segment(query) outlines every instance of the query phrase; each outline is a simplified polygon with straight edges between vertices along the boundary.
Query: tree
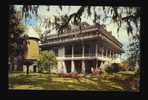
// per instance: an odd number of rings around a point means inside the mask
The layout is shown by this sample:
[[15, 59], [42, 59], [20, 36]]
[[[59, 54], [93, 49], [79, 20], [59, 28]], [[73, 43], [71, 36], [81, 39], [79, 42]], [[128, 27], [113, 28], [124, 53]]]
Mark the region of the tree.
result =
[[[128, 35], [132, 37], [134, 39], [134, 38], [138, 33], [140, 36], [140, 13], [141, 11], [139, 7], [116, 7], [110, 6], [106, 7], [104, 6], [100, 7], [94, 6], [80, 6], [80, 7], [76, 12], [69, 14], [71, 15], [66, 14], [61, 16], [54, 16], [55, 19], [53, 23], [52, 23], [50, 18], [46, 18], [44, 25], [45, 23], [47, 27], [47, 28], [51, 26], [52, 25], [57, 31], [58, 29], [58, 33], [61, 34], [64, 32], [65, 28], [66, 27], [70, 26], [72, 24], [80, 26], [80, 30], [81, 28], [81, 24], [80, 24], [82, 20], [82, 15], [86, 12], [88, 17], [93, 16], [93, 23], [100, 23], [100, 21], [104, 21], [109, 20], [109, 21], [114, 23], [117, 24], [118, 27], [117, 30], [118, 33], [121, 28], [125, 27]], [[38, 10], [40, 6], [38, 5], [24, 5], [22, 8], [22, 15], [26, 16], [25, 17], [33, 15], [34, 16], [39, 17], [38, 14]], [[135, 55], [130, 58], [132, 60], [133, 58], [138, 57], [139, 53], [131, 53]], [[131, 45], [130, 45], [131, 47], [129, 48], [135, 48], [137, 47], [135, 46], [137, 43], [133, 41], [133, 43], [131, 44], [134, 44], [133, 46]], [[59, 6], [59, 8], [62, 12], [63, 9], [64, 11], [63, 6]], [[50, 10], [50, 6], [49, 5], [47, 11], [49, 11]], [[135, 38], [136, 39], [138, 39], [135, 41], [140, 41], [139, 38]], [[101, 12], [102, 10], [102, 14], [101, 14], [97, 12]], [[134, 51], [132, 52], [136, 52], [138, 51]], [[46, 34], [48, 34], [47, 32]], [[119, 34], [120, 36], [120, 33]]]
[[19, 70], [22, 66], [22, 62], [24, 58], [24, 56], [23, 56], [25, 52], [27, 49], [27, 44], [26, 46], [27, 42], [26, 40], [28, 37], [26, 35], [22, 36], [23, 33], [25, 29], [25, 26], [20, 23], [20, 12], [16, 12], [15, 9], [16, 8], [12, 5], [10, 5], [9, 8], [9, 25], [8, 40], [8, 58], [9, 58], [11, 62], [10, 62], [11, 67], [13, 67], [15, 63], [14, 62], [15, 57], [17, 60], [17, 65]]
[[38, 64], [40, 67], [40, 68], [50, 72], [51, 67], [53, 67], [54, 65], [54, 68], [57, 64], [57, 62], [55, 54], [51, 51], [47, 52], [49, 51], [42, 51], [38, 60]]
[[[117, 30], [118, 32], [123, 25], [124, 24], [126, 24], [127, 33], [131, 34], [135, 34], [133, 32], [133, 28], [136, 27], [139, 31], [139, 25], [138, 25], [140, 17], [140, 8], [136, 7], [116, 7], [110, 6], [106, 7], [104, 6], [100, 7], [94, 6], [81, 6], [77, 11], [69, 15], [66, 14], [62, 16], [56, 17], [58, 16], [54, 16], [55, 19], [53, 23], [51, 23], [50, 19], [46, 18], [46, 23], [48, 24], [47, 26], [53, 25], [58, 31], [62, 33], [62, 29], [63, 30], [65, 26], [66, 28], [68, 24], [72, 23], [76, 25], [80, 24], [81, 23], [82, 15], [86, 12], [89, 18], [92, 15], [94, 19], [93, 20], [94, 23], [97, 23], [101, 21], [99, 20], [103, 20], [103, 21], [107, 20], [111, 18], [112, 20], [110, 21], [112, 21], [118, 25], [118, 29]], [[27, 16], [31, 16], [31, 14], [35, 14], [33, 15], [38, 16], [38, 10], [40, 6], [38, 5], [24, 5], [22, 9], [22, 13], [27, 17]], [[98, 12], [99, 10], [99, 12], [103, 11], [104, 16], [100, 15]], [[63, 9], [63, 6], [59, 6], [59, 8], [62, 12]], [[48, 6], [48, 11], [50, 10], [50, 6]]]
[[34, 29], [40, 36], [41, 32], [42, 32], [40, 27], [35, 27]]
[[140, 38], [139, 34], [138, 34], [134, 36], [132, 41], [129, 45], [129, 54], [128, 61], [131, 66], [135, 67], [137, 63], [139, 67], [140, 65]]

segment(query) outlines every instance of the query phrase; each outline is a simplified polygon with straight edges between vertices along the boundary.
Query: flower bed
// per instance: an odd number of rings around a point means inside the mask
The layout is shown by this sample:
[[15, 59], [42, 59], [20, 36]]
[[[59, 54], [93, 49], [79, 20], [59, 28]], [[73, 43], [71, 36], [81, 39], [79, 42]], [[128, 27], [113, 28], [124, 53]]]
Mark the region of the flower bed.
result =
[[76, 72], [72, 72], [70, 73], [60, 73], [59, 75], [60, 77], [71, 78], [80, 78], [82, 76], [78, 73]]

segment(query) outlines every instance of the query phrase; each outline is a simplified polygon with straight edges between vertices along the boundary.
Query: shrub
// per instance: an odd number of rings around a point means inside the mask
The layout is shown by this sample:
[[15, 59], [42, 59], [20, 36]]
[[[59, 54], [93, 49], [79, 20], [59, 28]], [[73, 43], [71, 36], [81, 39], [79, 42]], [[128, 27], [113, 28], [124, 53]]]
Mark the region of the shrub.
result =
[[120, 71], [124, 71], [125, 70], [120, 64], [116, 63], [112, 63], [112, 64], [107, 66], [105, 69], [106, 72], [109, 73], [115, 73]]
[[54, 53], [51, 51], [45, 51], [47, 50], [43, 51], [40, 53], [40, 56], [38, 60], [38, 64], [41, 70], [39, 71], [48, 71], [50, 74], [51, 67], [56, 67], [57, 63], [56, 57]]
[[135, 71], [135, 67], [131, 66], [129, 67], [129, 71]]
[[112, 68], [109, 66], [108, 65], [105, 69], [105, 72], [110, 73], [112, 73]]

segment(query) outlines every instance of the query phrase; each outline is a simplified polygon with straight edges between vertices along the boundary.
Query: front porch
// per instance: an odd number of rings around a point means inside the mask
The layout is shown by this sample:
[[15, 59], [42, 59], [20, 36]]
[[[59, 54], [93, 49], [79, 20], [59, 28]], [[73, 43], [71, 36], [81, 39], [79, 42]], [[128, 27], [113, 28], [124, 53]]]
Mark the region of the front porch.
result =
[[58, 72], [61, 73], [69, 73], [73, 72], [80, 73], [88, 74], [92, 73], [92, 67], [94, 70], [99, 68], [102, 62], [103, 64], [104, 62], [105, 61], [101, 61], [96, 59], [86, 59], [84, 60], [78, 59], [76, 60], [71, 60], [59, 61], [58, 64]]

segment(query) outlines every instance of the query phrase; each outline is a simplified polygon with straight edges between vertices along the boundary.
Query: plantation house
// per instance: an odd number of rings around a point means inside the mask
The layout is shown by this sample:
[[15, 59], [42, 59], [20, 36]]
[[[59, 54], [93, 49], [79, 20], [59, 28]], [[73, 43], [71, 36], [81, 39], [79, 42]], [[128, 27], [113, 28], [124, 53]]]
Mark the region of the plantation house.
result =
[[113, 36], [111, 32], [107, 32], [104, 27], [106, 27], [102, 25], [97, 24], [95, 25], [88, 25], [81, 27], [81, 31], [79, 28], [77, 28], [70, 30], [65, 30], [63, 34], [52, 34], [46, 37], [48, 39], [47, 40], [41, 43], [40, 46], [41, 50], [52, 50], [55, 54], [57, 56], [58, 64], [58, 70], [56, 71], [60, 72], [61, 70], [66, 73], [72, 72], [85, 73], [91, 73], [91, 67], [96, 68], [103, 67], [103, 64], [107, 63], [111, 63], [114, 62], [119, 63], [121, 54], [124, 52], [122, 48], [122, 44]]

